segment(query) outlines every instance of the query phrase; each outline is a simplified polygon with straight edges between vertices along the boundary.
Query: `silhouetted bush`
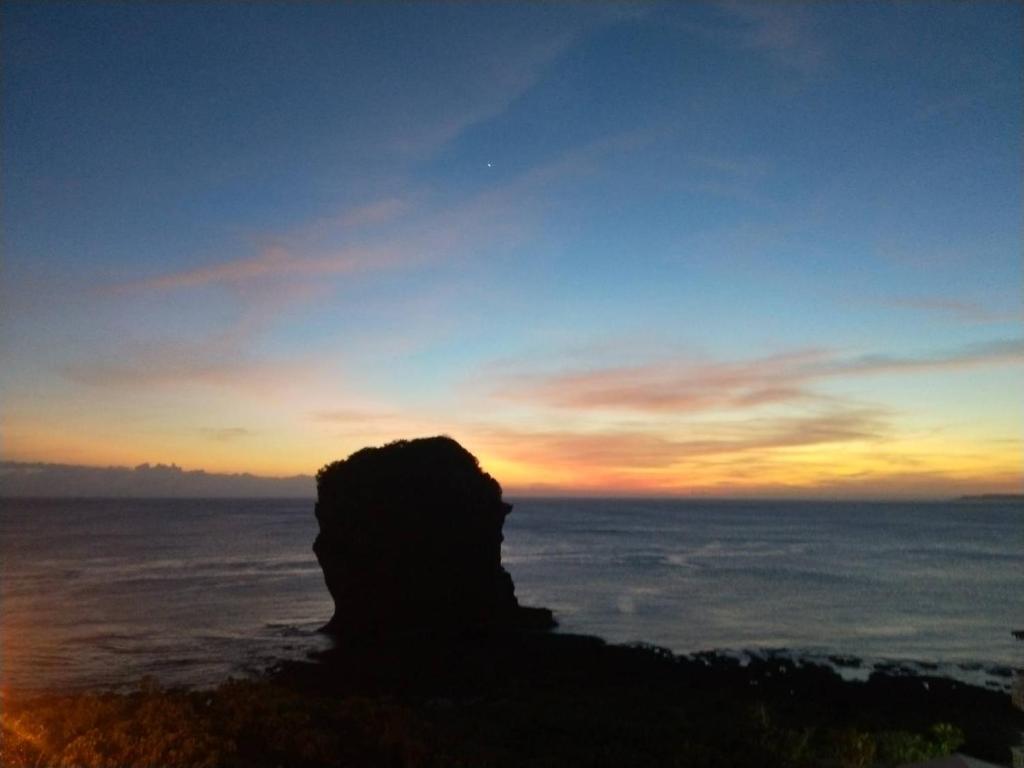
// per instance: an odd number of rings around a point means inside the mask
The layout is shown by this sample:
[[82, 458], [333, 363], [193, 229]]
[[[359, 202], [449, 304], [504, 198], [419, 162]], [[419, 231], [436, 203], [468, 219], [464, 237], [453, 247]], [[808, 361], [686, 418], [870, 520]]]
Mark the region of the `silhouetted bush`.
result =
[[270, 679], [226, 682], [212, 691], [166, 690], [149, 683], [128, 694], [39, 695], [5, 700], [0, 722], [0, 763], [7, 768], [74, 766], [84, 768], [141, 768], [315, 766], [422, 768], [429, 766], [552, 766], [665, 766], [763, 768], [862, 767], [887, 766], [949, 754], [964, 738], [953, 725], [939, 724], [920, 732], [897, 730], [876, 731], [816, 725], [811, 718], [796, 719], [786, 708], [741, 696], [699, 696], [679, 691], [673, 703], [642, 693], [654, 681], [643, 677], [623, 686], [613, 664], [588, 670], [593, 684], [571, 688], [538, 686], [482, 697], [415, 697], [312, 692]]

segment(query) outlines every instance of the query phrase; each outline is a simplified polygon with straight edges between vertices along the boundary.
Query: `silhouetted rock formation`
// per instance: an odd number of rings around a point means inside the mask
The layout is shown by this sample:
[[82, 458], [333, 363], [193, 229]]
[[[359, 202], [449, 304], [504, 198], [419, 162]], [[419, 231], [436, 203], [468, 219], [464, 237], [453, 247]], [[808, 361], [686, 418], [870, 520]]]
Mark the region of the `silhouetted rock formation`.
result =
[[502, 501], [500, 484], [480, 468], [476, 458], [450, 437], [433, 437], [394, 442], [379, 448], [366, 448], [321, 469], [317, 476], [318, 499], [315, 512], [321, 529], [313, 546], [335, 605], [335, 613], [325, 629], [337, 634], [413, 630], [448, 631], [475, 628], [547, 628], [554, 624], [550, 611], [519, 607], [511, 578], [501, 565], [502, 526], [512, 506]]

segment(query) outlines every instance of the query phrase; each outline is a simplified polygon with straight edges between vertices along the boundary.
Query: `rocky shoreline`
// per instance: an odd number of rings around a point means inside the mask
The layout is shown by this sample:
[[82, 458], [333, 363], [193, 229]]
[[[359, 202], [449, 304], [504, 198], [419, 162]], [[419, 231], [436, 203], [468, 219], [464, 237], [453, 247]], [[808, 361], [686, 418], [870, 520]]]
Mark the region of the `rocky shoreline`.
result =
[[735, 650], [721, 649], [710, 652], [714, 655], [736, 658], [740, 664], [746, 664], [751, 659], [788, 659], [797, 664], [808, 664], [824, 666], [833, 670], [847, 681], [866, 681], [874, 672], [893, 676], [938, 677], [999, 692], [1010, 693], [1020, 671], [1005, 664], [976, 661], [928, 661], [900, 658], [872, 657], [839, 653], [811, 652], [796, 649], [780, 648]]
[[959, 751], [996, 764], [1011, 765], [1011, 751], [1024, 727], [1024, 713], [1013, 707], [1009, 695], [940, 677], [872, 672], [864, 681], [846, 681], [830, 667], [778, 656], [741, 659], [716, 653], [679, 656], [653, 646], [610, 645], [594, 637], [538, 632], [398, 634], [383, 642], [351, 639], [307, 662], [286, 662], [258, 679], [228, 682], [204, 691], [164, 689], [147, 682], [137, 692], [5, 697], [0, 761], [5, 765], [319, 766], [338, 765], [381, 766], [793, 766], [898, 766]]

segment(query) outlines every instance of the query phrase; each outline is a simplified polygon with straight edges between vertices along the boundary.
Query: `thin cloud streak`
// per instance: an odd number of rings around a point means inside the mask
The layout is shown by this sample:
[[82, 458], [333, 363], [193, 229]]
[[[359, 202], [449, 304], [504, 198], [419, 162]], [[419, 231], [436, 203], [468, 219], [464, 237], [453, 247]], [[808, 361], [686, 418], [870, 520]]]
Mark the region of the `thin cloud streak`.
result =
[[411, 208], [397, 198], [386, 198], [353, 211], [343, 226], [354, 227], [403, 217], [401, 234], [371, 246], [352, 246], [321, 255], [312, 252], [307, 242], [324, 236], [325, 221], [318, 220], [288, 238], [296, 243], [307, 240], [305, 247], [273, 245], [252, 258], [239, 259], [114, 286], [116, 294], [141, 294], [219, 286], [229, 289], [243, 304], [237, 323], [226, 330], [217, 330], [203, 340], [190, 343], [168, 340], [124, 346], [114, 355], [73, 363], [64, 370], [70, 380], [90, 385], [124, 387], [186, 383], [232, 387], [242, 384], [249, 378], [272, 388], [290, 379], [282, 367], [252, 359], [255, 341], [282, 313], [321, 298], [332, 289], [331, 277], [367, 275], [372, 272], [407, 269], [470, 257], [493, 242], [507, 243], [530, 231], [529, 222], [542, 213], [536, 194], [548, 185], [584, 172], [604, 154], [629, 148], [638, 140], [636, 135], [612, 137], [571, 152], [553, 162], [529, 169], [500, 186], [490, 188], [460, 203], [438, 211]]
[[395, 420], [398, 414], [382, 411], [367, 411], [355, 409], [340, 408], [336, 409], [314, 411], [308, 415], [312, 421], [323, 423], [344, 424], [358, 424], [362, 425]]
[[1024, 313], [1020, 312], [995, 311], [977, 302], [943, 297], [926, 297], [904, 297], [878, 300], [872, 303], [878, 306], [899, 309], [927, 312], [945, 316], [966, 323], [975, 323], [979, 324], [1008, 322], [1024, 320]]
[[200, 430], [201, 434], [210, 439], [219, 442], [227, 442], [242, 438], [249, 437], [253, 435], [252, 431], [243, 427], [224, 427], [220, 428], [204, 428]]
[[[488, 188], [467, 199], [446, 208], [431, 209], [428, 195], [419, 194], [419, 205], [412, 205], [411, 196], [390, 196], [352, 209], [336, 217], [316, 219], [289, 235], [273, 237], [279, 243], [265, 248], [255, 256], [210, 264], [193, 269], [115, 285], [109, 290], [121, 294], [223, 285], [236, 288], [257, 282], [269, 283], [351, 275], [417, 267], [440, 260], [453, 260], [464, 252], [498, 241], [507, 243], [520, 237], [544, 211], [538, 197], [555, 183], [592, 172], [600, 160], [610, 154], [630, 151], [657, 138], [663, 132], [646, 129], [606, 137], [570, 151], [548, 163], [531, 167], [501, 185]], [[402, 235], [377, 237], [374, 245], [361, 244], [331, 249], [317, 248], [316, 243], [324, 239], [349, 236], [360, 229], [390, 223], [402, 228]]]
[[944, 497], [986, 489], [1020, 493], [1022, 482], [1014, 453], [1003, 450], [993, 454], [988, 443], [934, 444], [918, 443], [889, 422], [889, 413], [870, 409], [837, 409], [801, 417], [755, 420], [739, 424], [704, 424], [692, 429], [699, 434], [719, 434], [711, 440], [685, 440], [659, 434], [630, 432], [579, 433], [560, 431], [495, 430], [481, 435], [478, 441], [515, 472], [507, 486], [510, 493], [543, 494], [610, 494], [806, 497]]
[[697, 22], [672, 18], [665, 21], [668, 25], [717, 44], [732, 51], [749, 51], [764, 57], [769, 62], [790, 74], [797, 74], [805, 81], [817, 78], [825, 71], [832, 58], [832, 50], [819, 29], [812, 5], [792, 2], [774, 4], [770, 3], [732, 0], [720, 0], [716, 5], [724, 18], [718, 23]]
[[829, 50], [815, 26], [813, 6], [796, 3], [771, 4], [760, 2], [724, 2], [720, 5], [739, 22], [740, 28], [737, 42], [740, 47], [760, 52], [778, 65], [806, 76], [818, 75], [828, 60]]
[[338, 275], [369, 271], [395, 266], [399, 261], [394, 252], [388, 250], [355, 247], [319, 256], [297, 256], [288, 249], [276, 246], [266, 249], [254, 257], [239, 259], [117, 286], [115, 292], [129, 292], [153, 290], [167, 290], [217, 284], [237, 285], [256, 280], [288, 278], [308, 278], [325, 275]]
[[338, 221], [338, 226], [344, 230], [352, 230], [379, 225], [394, 220], [408, 208], [408, 202], [398, 197], [388, 197], [353, 209], [343, 214]]
[[841, 409], [805, 416], [769, 419], [755, 419], [739, 424], [707, 424], [691, 430], [713, 436], [703, 439], [680, 439], [657, 433], [633, 431], [588, 432], [500, 429], [482, 430], [477, 436], [505, 458], [542, 465], [570, 466], [580, 470], [607, 469], [611, 468], [664, 469], [685, 461], [718, 455], [754, 452], [761, 454], [775, 450], [838, 443], [884, 441], [890, 432], [885, 412], [877, 409], [856, 409]]
[[556, 408], [584, 410], [619, 409], [655, 412], [693, 412], [724, 408], [743, 408], [775, 403], [809, 402], [821, 397], [809, 388], [812, 383], [823, 379], [936, 370], [953, 370], [980, 366], [1024, 363], [1024, 339], [1009, 339], [964, 346], [955, 350], [918, 357], [883, 355], [866, 355], [844, 358], [826, 349], [808, 349], [741, 362], [719, 363], [692, 363], [672, 360], [633, 366], [610, 367], [536, 376], [507, 376], [493, 391], [498, 397]]
[[173, 343], [161, 345], [147, 345], [147, 349], [124, 353], [111, 358], [71, 364], [65, 368], [66, 375], [73, 382], [100, 388], [178, 387], [184, 385], [196, 385], [232, 389], [252, 395], [263, 395], [295, 384], [295, 376], [272, 363], [262, 363], [238, 358], [225, 360], [192, 347]]
[[413, 209], [415, 196], [408, 190], [404, 194], [387, 196], [345, 209], [333, 215], [316, 218], [302, 225], [287, 237], [281, 238], [281, 242], [300, 243], [307, 248], [312, 244], [325, 242], [330, 238], [341, 238], [364, 234], [369, 230], [373, 230], [401, 219]]
[[298, 367], [273, 361], [253, 359], [249, 351], [256, 328], [244, 323], [205, 340], [189, 343], [167, 339], [123, 345], [109, 355], [72, 363], [64, 368], [64, 375], [73, 382], [99, 388], [129, 389], [172, 388], [195, 386], [229, 389], [254, 397], [275, 395], [300, 388], [315, 376], [316, 365], [311, 362]]
[[867, 355], [847, 360], [837, 360], [820, 371], [819, 376], [839, 375], [853, 373], [868, 375], [910, 371], [942, 369], [960, 369], [980, 366], [1024, 363], [1024, 338], [989, 341], [966, 345], [953, 350], [917, 357], [906, 357], [886, 355]]
[[506, 52], [515, 57], [513, 61], [493, 61], [483, 69], [487, 76], [488, 88], [481, 88], [476, 103], [463, 105], [449, 104], [437, 120], [429, 120], [419, 127], [415, 134], [396, 139], [393, 143], [393, 148], [403, 154], [424, 155], [435, 151], [454, 140], [473, 126], [497, 118], [541, 80], [552, 63], [580, 38], [583, 29], [546, 36], [532, 41], [529, 45]]

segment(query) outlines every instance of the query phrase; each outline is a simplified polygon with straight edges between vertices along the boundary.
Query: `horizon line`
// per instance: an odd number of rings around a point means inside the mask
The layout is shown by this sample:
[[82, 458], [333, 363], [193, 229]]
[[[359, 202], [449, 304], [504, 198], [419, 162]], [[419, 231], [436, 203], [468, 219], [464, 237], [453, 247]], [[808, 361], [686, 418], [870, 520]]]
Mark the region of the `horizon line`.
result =
[[[281, 475], [256, 474], [250, 471], [213, 471], [202, 468], [188, 469], [176, 463], [159, 463], [141, 462], [134, 465], [99, 465], [0, 458], [0, 499], [65, 499], [253, 499], [316, 500], [316, 472]], [[1024, 499], [1024, 489], [1008, 491], [1004, 489], [981, 488], [943, 494], [923, 494], [918, 491], [881, 493], [866, 490], [859, 494], [848, 486], [838, 490], [820, 486], [797, 487], [790, 485], [763, 486], [746, 492], [739, 489], [718, 493], [705, 490], [645, 491], [634, 488], [580, 488], [536, 485], [532, 486], [505, 485], [497, 478], [507, 498], [563, 500], [593, 499], [614, 500], [662, 501], [828, 502], [948, 502], [966, 499], [1000, 498], [1005, 499]], [[310, 482], [309, 493], [194, 493], [183, 487], [182, 493], [150, 493], [124, 487], [123, 492], [49, 493], [20, 492], [8, 493], [3, 486], [5, 475], [12, 478], [17, 476], [19, 468], [84, 470], [98, 473], [109, 472], [135, 473], [141, 469], [171, 471], [187, 480], [199, 474], [210, 480], [234, 480], [280, 483]], [[14, 471], [3, 472], [4, 466]]]
[[[1024, 493], [983, 492], [945, 496], [841, 496], [817, 495], [813, 496], [727, 495], [714, 495], [692, 494], [688, 495], [593, 493], [573, 493], [569, 492], [542, 494], [507, 492], [503, 490], [503, 497], [515, 500], [577, 501], [582, 500], [605, 501], [609, 500], [638, 501], [753, 502], [854, 503], [945, 503], [961, 501], [1024, 501]], [[110, 495], [97, 494], [31, 495], [6, 494], [0, 488], [0, 500], [29, 501], [119, 501], [125, 500], [180, 501], [316, 501], [318, 496], [280, 495], [151, 495], [130, 493]]]

